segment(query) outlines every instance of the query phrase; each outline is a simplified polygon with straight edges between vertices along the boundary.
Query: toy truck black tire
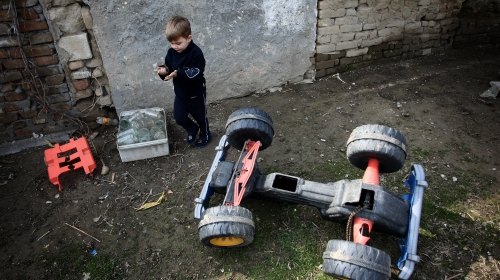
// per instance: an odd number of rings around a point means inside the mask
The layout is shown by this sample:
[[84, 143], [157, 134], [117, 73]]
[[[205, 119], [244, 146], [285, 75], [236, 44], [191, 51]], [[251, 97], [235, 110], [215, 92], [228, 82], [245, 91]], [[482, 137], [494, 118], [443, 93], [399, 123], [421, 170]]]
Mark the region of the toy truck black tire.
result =
[[397, 130], [386, 126], [370, 124], [358, 127], [352, 131], [347, 144], [347, 157], [351, 164], [363, 170], [367, 167], [369, 159], [375, 159], [379, 160], [379, 173], [390, 173], [398, 171], [403, 167], [406, 157], [406, 138]]
[[390, 264], [390, 256], [384, 252], [375, 248], [357, 243], [341, 240], [329, 240], [326, 250], [323, 255], [324, 262], [322, 268], [324, 273], [330, 276], [339, 277], [343, 279], [370, 280], [384, 280], [389, 279], [391, 275]]
[[200, 242], [205, 245], [211, 247], [240, 247], [248, 245], [253, 242], [254, 236], [254, 225], [252, 213], [248, 209], [238, 206], [226, 206], [224, 205], [206, 209], [198, 226], [199, 236]]
[[264, 111], [257, 108], [242, 108], [232, 113], [229, 117], [226, 124], [226, 130], [227, 140], [231, 147], [232, 147], [241, 151], [246, 140], [260, 141], [262, 145], [258, 150], [263, 150], [270, 146], [272, 142], [274, 134], [273, 122], [270, 116]]

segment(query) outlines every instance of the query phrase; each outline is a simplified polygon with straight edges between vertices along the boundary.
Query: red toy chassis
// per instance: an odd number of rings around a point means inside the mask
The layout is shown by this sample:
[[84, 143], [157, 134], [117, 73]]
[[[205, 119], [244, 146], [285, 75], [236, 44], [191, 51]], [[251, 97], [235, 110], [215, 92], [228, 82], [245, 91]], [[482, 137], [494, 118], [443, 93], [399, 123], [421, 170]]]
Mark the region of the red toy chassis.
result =
[[[239, 205], [243, 198], [251, 197], [302, 204], [316, 207], [324, 219], [349, 225], [350, 233], [346, 240], [330, 240], [323, 255], [323, 270], [327, 275], [351, 279], [389, 279], [391, 275], [390, 256], [382, 251], [366, 245], [372, 230], [387, 233], [402, 238], [401, 253], [398, 263], [400, 279], [407, 279], [411, 276], [415, 263], [419, 261], [417, 254], [418, 232], [424, 190], [427, 186], [424, 170], [420, 165], [413, 165], [409, 179], [405, 183], [410, 189], [410, 193], [402, 197], [397, 196], [379, 185], [379, 173], [388, 173], [397, 171], [403, 167], [406, 156], [406, 140], [399, 131], [382, 125], [364, 125], [355, 129], [347, 142], [347, 158], [353, 165], [365, 171], [363, 178], [351, 181], [347, 180], [324, 184], [305, 180], [301, 178], [279, 173], [264, 175], [259, 172], [256, 162], [258, 152], [270, 146], [274, 133], [272, 119], [266, 112], [255, 108], [243, 108], [230, 115], [226, 124], [226, 134], [221, 139], [216, 149], [217, 153], [200, 195], [196, 200], [194, 217], [201, 220], [198, 225], [200, 242], [206, 246], [217, 247], [236, 247], [245, 246], [253, 242], [254, 224], [252, 213]], [[215, 193], [225, 194], [224, 205], [208, 208], [210, 197]], [[236, 163], [225, 161], [226, 154], [230, 147], [243, 151]]]

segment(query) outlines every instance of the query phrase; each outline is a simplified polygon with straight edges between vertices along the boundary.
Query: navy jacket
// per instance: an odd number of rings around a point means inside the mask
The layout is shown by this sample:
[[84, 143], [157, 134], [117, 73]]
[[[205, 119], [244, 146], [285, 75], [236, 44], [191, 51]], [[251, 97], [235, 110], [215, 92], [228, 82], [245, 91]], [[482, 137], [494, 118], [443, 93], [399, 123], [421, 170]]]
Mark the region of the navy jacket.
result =
[[[177, 96], [184, 99], [200, 96], [206, 92], [206, 82], [204, 76], [205, 65], [206, 63], [203, 53], [199, 47], [192, 41], [191, 41], [185, 50], [179, 53], [172, 48], [169, 49], [165, 58], [165, 67], [169, 69], [169, 74], [176, 70], [177, 70], [177, 77], [173, 79], [174, 91]], [[160, 78], [164, 79], [166, 75], [160, 75]]]

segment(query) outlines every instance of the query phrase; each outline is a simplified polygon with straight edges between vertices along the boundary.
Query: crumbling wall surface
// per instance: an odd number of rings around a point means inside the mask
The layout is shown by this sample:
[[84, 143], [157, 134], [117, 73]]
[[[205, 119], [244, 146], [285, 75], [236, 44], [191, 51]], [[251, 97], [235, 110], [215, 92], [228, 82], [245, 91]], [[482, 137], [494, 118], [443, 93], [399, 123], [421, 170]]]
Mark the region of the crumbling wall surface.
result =
[[[408, 58], [442, 52], [447, 49], [468, 43], [472, 44], [489, 43], [498, 44], [498, 31], [499, 25], [498, 8], [490, 9], [499, 6], [495, 0], [418, 0], [319, 0], [318, 5], [318, 27], [317, 52], [315, 61], [316, 77], [321, 77], [327, 75], [354, 69], [385, 60]], [[462, 1], [464, 6], [473, 11], [489, 11], [488, 16], [476, 17], [472, 21], [466, 16], [460, 19], [459, 14], [468, 14], [462, 7]], [[483, 8], [478, 8], [476, 4], [482, 4]], [[496, 10], [496, 16], [492, 16], [492, 11]]]
[[95, 117], [106, 115], [107, 109], [99, 107], [111, 105], [107, 80], [98, 49], [92, 33], [92, 23], [88, 7], [82, 1], [74, 0], [1, 0], [0, 5], [0, 62], [1, 66], [0, 81], [0, 142], [72, 129], [87, 129], [85, 122], [95, 125]]
[[465, 0], [462, 5], [462, 9], [457, 15], [460, 22], [455, 38], [454, 47], [467, 47], [480, 44], [500, 44], [500, 0]]
[[94, 23], [94, 31], [109, 79], [114, 104], [118, 111], [155, 106], [159, 106], [170, 110], [174, 98], [171, 82], [159, 81], [152, 65], [164, 57], [169, 46], [165, 36], [165, 26], [170, 16], [175, 13], [185, 16], [191, 21], [194, 41], [204, 52], [207, 63], [205, 74], [207, 81], [207, 97], [210, 101], [239, 96], [264, 89], [281, 85], [287, 81], [295, 81], [302, 80], [304, 74], [311, 65], [310, 58], [314, 53], [316, 33], [316, 0], [293, 0], [191, 1], [178, 0], [166, 1], [145, 0], [129, 1], [105, 0], [101, 1], [89, 1], [90, 9]]

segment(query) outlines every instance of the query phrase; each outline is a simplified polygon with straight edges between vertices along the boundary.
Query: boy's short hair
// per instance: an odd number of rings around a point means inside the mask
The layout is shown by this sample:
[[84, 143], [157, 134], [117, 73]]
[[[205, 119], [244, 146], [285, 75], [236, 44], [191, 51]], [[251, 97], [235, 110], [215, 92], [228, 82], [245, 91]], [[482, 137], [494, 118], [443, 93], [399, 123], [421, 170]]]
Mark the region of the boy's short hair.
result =
[[187, 38], [191, 33], [191, 28], [190, 23], [188, 19], [182, 16], [176, 14], [171, 17], [168, 22], [166, 26], [166, 32], [165, 30], [166, 37], [168, 41], [172, 41], [180, 38], [181, 37]]

